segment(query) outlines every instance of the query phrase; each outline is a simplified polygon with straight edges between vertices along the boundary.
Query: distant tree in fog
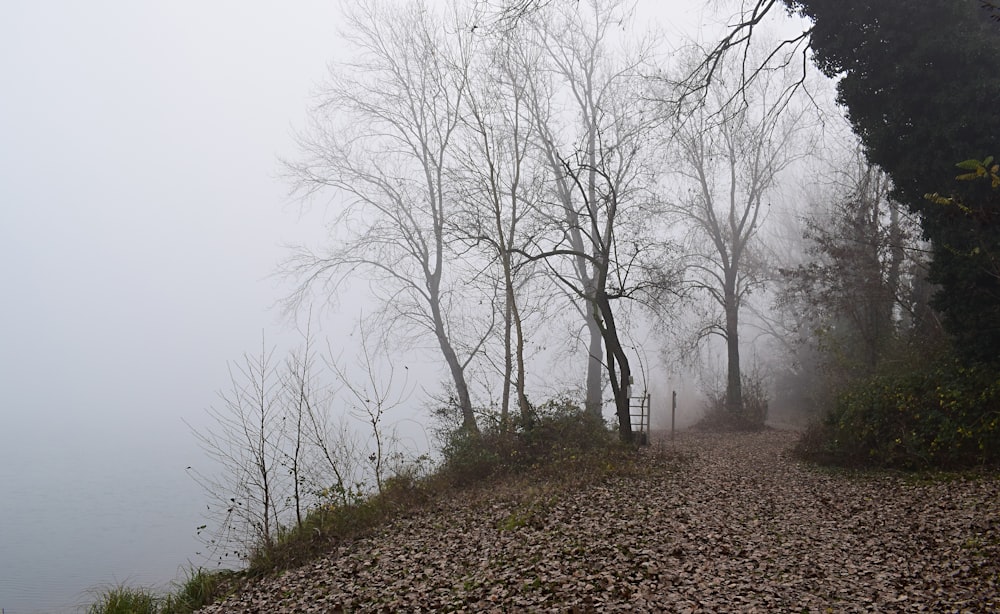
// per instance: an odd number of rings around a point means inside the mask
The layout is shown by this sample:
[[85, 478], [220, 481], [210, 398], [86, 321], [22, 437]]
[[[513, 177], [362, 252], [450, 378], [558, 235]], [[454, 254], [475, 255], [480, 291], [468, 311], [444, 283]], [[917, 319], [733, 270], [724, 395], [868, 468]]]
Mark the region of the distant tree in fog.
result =
[[743, 408], [740, 333], [740, 315], [747, 297], [766, 277], [764, 252], [756, 242], [780, 173], [803, 154], [801, 138], [805, 125], [805, 110], [785, 99], [789, 73], [777, 69], [771, 80], [743, 84], [737, 65], [729, 64], [728, 73], [716, 72], [714, 84], [706, 101], [682, 110], [677, 119], [675, 170], [683, 179], [683, 191], [673, 210], [688, 230], [686, 246], [687, 260], [686, 270], [689, 288], [706, 295], [713, 307], [698, 333], [699, 340], [715, 334], [726, 343], [726, 382], [725, 407], [735, 413]]
[[805, 341], [818, 346], [839, 369], [861, 376], [877, 373], [886, 357], [900, 352], [899, 344], [941, 338], [940, 322], [928, 305], [932, 289], [927, 280], [927, 247], [920, 239], [919, 223], [902, 204], [892, 198], [892, 185], [886, 174], [866, 160], [859, 149], [835, 171], [835, 199], [807, 217], [805, 233], [808, 261], [802, 265], [781, 270], [784, 280], [781, 300], [794, 314], [809, 315]]

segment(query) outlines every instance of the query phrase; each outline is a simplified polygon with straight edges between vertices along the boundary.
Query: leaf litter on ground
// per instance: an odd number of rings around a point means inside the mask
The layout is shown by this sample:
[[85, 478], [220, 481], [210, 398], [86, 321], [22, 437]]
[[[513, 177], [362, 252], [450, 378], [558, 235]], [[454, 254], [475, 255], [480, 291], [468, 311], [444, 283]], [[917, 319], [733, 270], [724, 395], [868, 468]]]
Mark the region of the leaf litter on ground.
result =
[[683, 433], [672, 443], [661, 438], [642, 452], [640, 468], [596, 480], [503, 489], [477, 497], [457, 498], [393, 522], [371, 536], [347, 543], [312, 563], [251, 584], [226, 601], [203, 609], [205, 613], [423, 611], [486, 612], [780, 612], [977, 612], [1000, 611], [1000, 476], [994, 474], [923, 480], [902, 474], [841, 472], [809, 466], [789, 455], [796, 433], [770, 430], [758, 433]]

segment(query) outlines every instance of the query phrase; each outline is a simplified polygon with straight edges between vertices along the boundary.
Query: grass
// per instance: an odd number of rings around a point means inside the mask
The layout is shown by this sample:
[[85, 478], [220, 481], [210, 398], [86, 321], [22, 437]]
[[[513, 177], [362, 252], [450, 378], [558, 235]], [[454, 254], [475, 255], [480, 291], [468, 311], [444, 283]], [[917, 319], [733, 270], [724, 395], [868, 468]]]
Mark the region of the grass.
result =
[[177, 588], [175, 592], [165, 597], [159, 614], [188, 614], [234, 591], [238, 585], [238, 572], [227, 570], [207, 571], [201, 568], [191, 568], [186, 573], [187, 577]]
[[191, 568], [186, 573], [186, 579], [175, 586], [175, 592], [164, 596], [149, 588], [119, 585], [104, 589], [97, 594], [97, 600], [87, 608], [86, 614], [190, 614], [237, 589], [239, 573], [229, 570], [209, 571], [199, 568]]
[[143, 588], [129, 587], [122, 585], [118, 585], [104, 590], [99, 596], [98, 600], [87, 608], [87, 614], [160, 614], [159, 606], [160, 600], [153, 591]]

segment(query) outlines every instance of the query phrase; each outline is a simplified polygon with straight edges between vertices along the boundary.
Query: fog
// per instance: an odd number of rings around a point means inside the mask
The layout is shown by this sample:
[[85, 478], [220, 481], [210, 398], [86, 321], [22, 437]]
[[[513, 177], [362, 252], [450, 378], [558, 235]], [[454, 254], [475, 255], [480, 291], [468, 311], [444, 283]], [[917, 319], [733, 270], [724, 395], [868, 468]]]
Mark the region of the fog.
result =
[[[183, 543], [194, 560], [194, 531], [202, 505], [184, 469], [202, 458], [183, 421], [198, 425], [226, 379], [226, 363], [259, 341], [263, 329], [276, 343], [288, 334], [271, 305], [284, 293], [271, 276], [286, 244], [316, 233], [286, 202], [286, 187], [276, 179], [276, 156], [292, 152], [291, 127], [303, 116], [310, 90], [337, 52], [334, 6], [328, 2], [250, 3], [13, 2], [6, 5], [0, 33], [0, 270], [5, 295], [0, 323], [0, 380], [4, 392], [0, 446], [0, 507], [6, 524], [0, 549], [10, 564], [44, 581], [59, 559], [77, 557], [77, 565], [116, 577], [73, 577], [68, 595], [97, 583], [147, 577], [144, 565], [175, 572], [183, 557], [166, 566], [143, 540], [107, 566], [104, 552], [77, 552], [75, 544], [53, 543], [49, 536], [100, 535], [110, 544], [84, 540], [89, 548], [123, 548], [130, 535], [155, 533], [165, 518], [130, 518], [157, 505], [165, 516], [187, 508], [191, 514], [173, 522], [159, 544]], [[24, 587], [14, 580], [0, 591], [0, 606], [15, 612]], [[11, 526], [12, 517], [48, 517], [59, 526], [39, 527]], [[79, 484], [107, 484], [110, 492], [86, 492]], [[53, 585], [70, 584], [69, 578], [54, 577]], [[115, 514], [125, 504], [136, 513]], [[102, 533], [113, 523], [120, 533]]]
[[[0, 319], [0, 382], [4, 391], [0, 445], [0, 511], [58, 505], [81, 511], [80, 503], [57, 496], [88, 476], [106, 476], [124, 492], [141, 482], [154, 490], [161, 481], [174, 509], [191, 507], [189, 539], [202, 504], [183, 471], [205, 460], [187, 426], [202, 428], [218, 391], [228, 385], [227, 362], [260, 345], [293, 346], [299, 335], [275, 304], [290, 292], [288, 282], [274, 275], [290, 244], [320, 242], [328, 219], [322, 207], [304, 208], [289, 199], [278, 158], [295, 156], [294, 131], [303, 125], [313, 88], [326, 76], [328, 62], [343, 59], [335, 2], [314, 0], [294, 2], [7, 2], [0, 30], [0, 271], [5, 298]], [[694, 2], [642, 2], [643, 10], [673, 36], [719, 28]], [[344, 298], [316, 317], [324, 337], [351, 356], [346, 334], [367, 306]], [[669, 392], [657, 389], [655, 425], [669, 429]], [[116, 493], [92, 493], [96, 501], [118, 506]], [[92, 518], [70, 520], [74, 532], [88, 531]], [[120, 580], [143, 571], [123, 567], [115, 572]], [[422, 404], [417, 399], [404, 419], [419, 417]], [[35, 564], [55, 556], [55, 552], [35, 552]], [[18, 597], [0, 592], [0, 606]]]
[[[5, 87], [0, 102], [0, 269], [5, 286], [0, 355], [5, 392], [4, 453], [77, 441], [126, 445], [133, 437], [186, 438], [182, 417], [195, 420], [226, 381], [226, 362], [259, 343], [262, 330], [276, 342], [295, 337], [274, 306], [289, 290], [274, 274], [290, 243], [315, 242], [323, 233], [321, 208], [305, 213], [287, 198], [277, 158], [294, 156], [293, 131], [302, 125], [313, 88], [326, 76], [326, 64], [339, 58], [336, 3], [317, 1], [282, 5], [271, 3], [11, 3], [0, 30], [0, 69]], [[328, 317], [323, 323], [329, 335], [337, 325]], [[341, 305], [352, 321], [354, 304]]]

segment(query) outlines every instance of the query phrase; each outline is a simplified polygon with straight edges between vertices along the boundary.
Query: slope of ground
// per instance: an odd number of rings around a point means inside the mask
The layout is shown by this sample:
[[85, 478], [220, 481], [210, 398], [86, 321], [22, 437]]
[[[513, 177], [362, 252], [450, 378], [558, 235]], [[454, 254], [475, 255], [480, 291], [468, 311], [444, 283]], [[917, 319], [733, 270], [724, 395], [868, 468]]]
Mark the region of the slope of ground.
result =
[[358, 541], [304, 567], [261, 582], [203, 612], [487, 611], [851, 612], [1000, 611], [1000, 476], [927, 481], [887, 474], [853, 476], [806, 466], [787, 455], [794, 433], [770, 431], [756, 434], [682, 434], [674, 443], [659, 441], [643, 452], [647, 469], [572, 491], [541, 485], [453, 503], [397, 521], [373, 537]]

